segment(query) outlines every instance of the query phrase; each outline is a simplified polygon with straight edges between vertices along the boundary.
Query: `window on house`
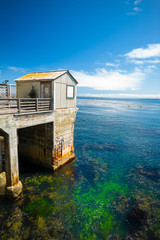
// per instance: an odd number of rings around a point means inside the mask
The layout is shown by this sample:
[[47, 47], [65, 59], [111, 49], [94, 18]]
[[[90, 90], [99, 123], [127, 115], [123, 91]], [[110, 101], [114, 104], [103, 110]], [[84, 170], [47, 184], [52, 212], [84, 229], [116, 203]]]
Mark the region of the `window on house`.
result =
[[74, 97], [74, 86], [70, 85], [67, 85], [67, 99], [73, 99]]

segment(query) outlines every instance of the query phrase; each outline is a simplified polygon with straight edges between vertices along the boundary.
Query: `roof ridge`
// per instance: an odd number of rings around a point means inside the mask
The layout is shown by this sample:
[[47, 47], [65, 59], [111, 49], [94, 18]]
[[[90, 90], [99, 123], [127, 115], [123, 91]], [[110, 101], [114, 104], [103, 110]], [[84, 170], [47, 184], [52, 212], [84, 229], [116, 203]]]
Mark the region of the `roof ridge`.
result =
[[62, 70], [50, 70], [46, 71], [34, 72], [30, 72], [25, 75], [30, 74], [37, 73], [41, 73], [54, 72], [62, 72], [60, 71], [68, 72], [70, 70], [64, 70], [60, 69]]

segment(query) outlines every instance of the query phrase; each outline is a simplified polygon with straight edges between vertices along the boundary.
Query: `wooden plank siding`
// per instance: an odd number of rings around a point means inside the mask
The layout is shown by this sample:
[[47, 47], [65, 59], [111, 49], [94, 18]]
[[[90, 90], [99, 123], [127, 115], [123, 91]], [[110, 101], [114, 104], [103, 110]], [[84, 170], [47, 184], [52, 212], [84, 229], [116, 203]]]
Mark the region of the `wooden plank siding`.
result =
[[[76, 83], [74, 79], [67, 73], [55, 80], [55, 90], [56, 94], [55, 99], [56, 105], [56, 109], [71, 108], [75, 108], [76, 106]], [[69, 85], [74, 86], [74, 98], [72, 99], [67, 99], [67, 86]]]

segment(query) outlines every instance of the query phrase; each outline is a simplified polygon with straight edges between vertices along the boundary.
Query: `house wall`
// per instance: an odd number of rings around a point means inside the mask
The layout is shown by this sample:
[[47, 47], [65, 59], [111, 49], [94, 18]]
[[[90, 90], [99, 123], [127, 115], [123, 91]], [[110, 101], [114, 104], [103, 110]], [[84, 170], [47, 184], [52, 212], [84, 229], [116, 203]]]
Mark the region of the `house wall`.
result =
[[17, 98], [30, 98], [29, 95], [28, 95], [32, 88], [32, 86], [33, 86], [37, 93], [37, 97], [40, 98], [40, 82], [38, 81], [24, 81], [22, 82], [16, 82], [16, 89], [17, 93], [16, 94]]
[[[53, 97], [55, 94], [55, 107], [56, 109], [69, 108], [75, 108], [76, 106], [76, 83], [74, 79], [67, 73], [65, 73], [65, 74], [55, 80], [53, 86], [53, 92], [54, 90]], [[75, 88], [74, 99], [67, 99], [67, 85], [73, 85]]]

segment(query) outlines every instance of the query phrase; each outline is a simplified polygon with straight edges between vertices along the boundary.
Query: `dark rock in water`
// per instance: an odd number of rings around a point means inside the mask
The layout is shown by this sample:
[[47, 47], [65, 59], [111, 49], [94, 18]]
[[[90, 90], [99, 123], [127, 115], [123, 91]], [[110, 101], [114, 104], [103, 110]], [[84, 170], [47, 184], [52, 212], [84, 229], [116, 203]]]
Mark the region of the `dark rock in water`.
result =
[[138, 230], [142, 227], [147, 223], [147, 213], [143, 210], [138, 207], [132, 207], [131, 211], [129, 212], [127, 216], [127, 220], [128, 226], [131, 232], [135, 231], [134, 232]]

